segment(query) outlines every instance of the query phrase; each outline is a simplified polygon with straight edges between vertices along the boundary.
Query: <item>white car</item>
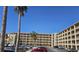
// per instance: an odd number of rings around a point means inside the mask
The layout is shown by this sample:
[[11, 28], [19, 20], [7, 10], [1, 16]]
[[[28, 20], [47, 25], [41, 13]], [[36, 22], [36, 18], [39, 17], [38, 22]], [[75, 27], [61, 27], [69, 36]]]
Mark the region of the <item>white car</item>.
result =
[[4, 48], [4, 52], [14, 52], [15, 51], [15, 47], [9, 46], [5, 47]]

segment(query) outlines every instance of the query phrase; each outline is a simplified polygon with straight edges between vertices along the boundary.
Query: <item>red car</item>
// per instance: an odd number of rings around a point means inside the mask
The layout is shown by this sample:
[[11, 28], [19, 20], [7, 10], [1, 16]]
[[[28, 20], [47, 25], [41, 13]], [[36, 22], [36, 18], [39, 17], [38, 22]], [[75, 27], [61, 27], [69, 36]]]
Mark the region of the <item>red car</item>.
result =
[[47, 52], [47, 48], [43, 47], [36, 47], [38, 48], [33, 48], [31, 52]]

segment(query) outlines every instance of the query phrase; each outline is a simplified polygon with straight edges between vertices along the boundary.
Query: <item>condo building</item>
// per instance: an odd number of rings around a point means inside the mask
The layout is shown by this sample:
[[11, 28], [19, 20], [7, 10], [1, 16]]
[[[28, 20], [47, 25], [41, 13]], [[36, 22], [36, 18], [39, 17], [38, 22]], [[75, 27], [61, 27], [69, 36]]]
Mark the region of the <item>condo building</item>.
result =
[[53, 46], [60, 46], [60, 45], [65, 47], [67, 49], [72, 49], [72, 48], [77, 50], [78, 48], [79, 50], [79, 22], [77, 22], [77, 23], [69, 27], [61, 32], [57, 33], [55, 39], [54, 38], [55, 42], [54, 41], [55, 45]]
[[37, 39], [36, 40], [32, 39], [31, 35], [29, 33], [27, 36], [27, 45], [38, 46], [44, 46], [51, 47], [51, 34], [38, 34], [36, 35]]
[[[38, 46], [45, 46], [49, 47], [58, 46], [63, 46], [66, 48], [64, 49], [69, 49], [73, 48], [77, 50], [79, 50], [79, 22], [76, 23], [62, 31], [58, 33], [50, 34], [44, 33], [40, 33], [36, 34], [37, 39], [35, 40], [33, 39], [30, 33], [20, 33], [20, 36], [19, 45], [25, 45]], [[8, 43], [15, 44], [17, 37], [17, 33], [7, 33], [8, 37], [6, 35], [6, 38], [5, 41], [6, 39], [5, 43]], [[0, 34], [0, 39], [1, 37], [1, 32]]]
[[[30, 33], [20, 33], [20, 34], [19, 47], [21, 45], [25, 45], [38, 46], [44, 46], [51, 47], [52, 46], [51, 41], [52, 43], [51, 38], [51, 34], [39, 34], [39, 33], [35, 36], [37, 37], [36, 40], [33, 39]], [[7, 33], [5, 41], [6, 44], [11, 43], [11, 45], [14, 44], [16, 44], [17, 34], [18, 33]]]
[[35, 40], [33, 39], [30, 33], [21, 33], [20, 36], [19, 45], [25, 44], [25, 45], [38, 46], [46, 46], [50, 47], [51, 45], [51, 34], [36, 34], [37, 39]]

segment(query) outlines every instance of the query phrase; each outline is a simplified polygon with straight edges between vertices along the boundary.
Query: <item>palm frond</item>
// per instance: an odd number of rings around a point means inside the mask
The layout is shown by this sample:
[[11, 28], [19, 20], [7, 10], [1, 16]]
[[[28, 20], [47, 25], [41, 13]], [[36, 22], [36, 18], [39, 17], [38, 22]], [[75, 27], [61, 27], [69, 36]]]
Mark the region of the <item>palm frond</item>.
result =
[[16, 13], [17, 11], [17, 13], [22, 15], [20, 16], [24, 16], [25, 12], [27, 12], [27, 8], [28, 10], [27, 6], [15, 6], [14, 9]]

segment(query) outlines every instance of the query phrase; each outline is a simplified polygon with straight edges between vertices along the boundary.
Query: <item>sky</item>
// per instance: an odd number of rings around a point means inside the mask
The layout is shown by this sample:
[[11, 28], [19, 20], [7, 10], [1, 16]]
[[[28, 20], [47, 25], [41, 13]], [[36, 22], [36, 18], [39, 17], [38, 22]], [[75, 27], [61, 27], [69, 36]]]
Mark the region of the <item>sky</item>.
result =
[[[79, 7], [75, 7], [74, 5], [74, 7], [66, 6], [29, 6], [27, 11], [23, 17], [21, 17], [21, 32], [30, 32], [34, 31], [38, 33], [57, 33], [62, 31], [78, 21], [79, 21]], [[8, 9], [7, 21], [6, 32], [18, 32], [18, 14], [14, 11], [14, 7], [13, 6], [9, 6]], [[1, 33], [2, 18], [3, 12], [3, 8], [4, 7], [0, 6], [0, 31]]]

